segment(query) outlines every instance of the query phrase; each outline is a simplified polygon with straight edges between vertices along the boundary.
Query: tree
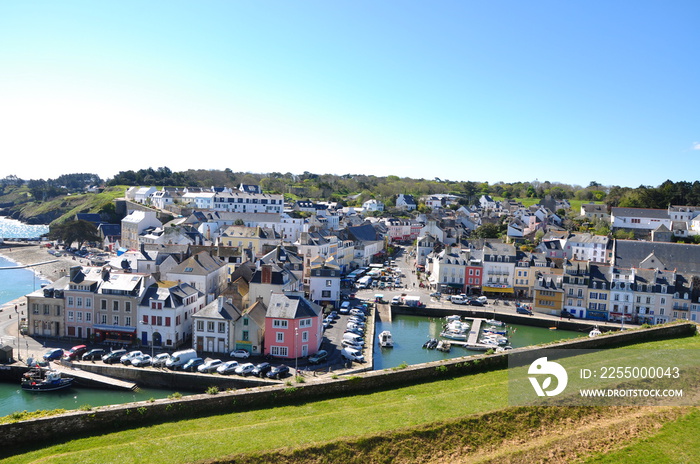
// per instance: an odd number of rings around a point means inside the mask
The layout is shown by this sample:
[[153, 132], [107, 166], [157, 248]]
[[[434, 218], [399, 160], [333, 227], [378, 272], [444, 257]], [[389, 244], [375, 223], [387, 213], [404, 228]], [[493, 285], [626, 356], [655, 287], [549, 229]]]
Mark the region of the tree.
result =
[[70, 246], [77, 241], [77, 248], [81, 248], [86, 242], [99, 241], [102, 239], [98, 234], [96, 226], [91, 222], [83, 220], [77, 220], [75, 221], [70, 221], [51, 227], [48, 235], [50, 239], [63, 241], [66, 246]]
[[488, 223], [480, 226], [475, 229], [474, 233], [475, 237], [480, 238], [498, 238], [501, 232], [499, 226], [495, 224]]

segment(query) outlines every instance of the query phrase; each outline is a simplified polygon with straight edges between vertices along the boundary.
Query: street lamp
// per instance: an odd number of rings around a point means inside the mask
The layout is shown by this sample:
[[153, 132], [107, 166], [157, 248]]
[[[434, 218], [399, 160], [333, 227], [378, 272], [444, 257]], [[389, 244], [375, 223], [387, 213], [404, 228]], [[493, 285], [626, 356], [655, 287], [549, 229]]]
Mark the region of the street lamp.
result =
[[294, 332], [295, 332], [294, 345], [295, 365], [295, 377], [298, 376], [298, 360], [297, 345], [298, 327], [295, 327]]

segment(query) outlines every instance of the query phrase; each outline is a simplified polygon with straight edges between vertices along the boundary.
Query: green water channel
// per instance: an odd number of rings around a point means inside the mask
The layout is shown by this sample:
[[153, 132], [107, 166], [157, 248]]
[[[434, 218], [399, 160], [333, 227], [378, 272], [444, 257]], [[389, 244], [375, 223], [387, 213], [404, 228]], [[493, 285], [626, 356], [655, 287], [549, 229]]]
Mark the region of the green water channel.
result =
[[[392, 334], [395, 346], [391, 348], [380, 348], [376, 336], [374, 342], [374, 366], [376, 370], [395, 367], [405, 363], [410, 365], [484, 353], [470, 350], [454, 345], [449, 353], [421, 348], [427, 339], [434, 338], [440, 339], [439, 335], [445, 322], [445, 318], [428, 318], [419, 316], [401, 315], [395, 315], [392, 322], [385, 322], [377, 321], [375, 330], [377, 334], [384, 330], [389, 330]], [[515, 348], [523, 347], [583, 336], [588, 333], [563, 330], [552, 330], [544, 328], [521, 325], [509, 324], [509, 345]], [[469, 319], [465, 321], [472, 323]]]

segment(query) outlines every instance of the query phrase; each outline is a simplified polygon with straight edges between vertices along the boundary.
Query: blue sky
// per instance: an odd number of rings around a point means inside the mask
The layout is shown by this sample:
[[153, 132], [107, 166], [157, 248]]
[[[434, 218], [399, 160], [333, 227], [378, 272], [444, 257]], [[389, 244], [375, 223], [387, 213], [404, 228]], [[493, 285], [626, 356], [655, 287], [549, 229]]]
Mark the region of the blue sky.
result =
[[592, 181], [619, 186], [657, 185], [668, 179], [693, 181], [700, 177], [700, 26], [700, 1], [534, 1], [418, 1], [354, 2], [226, 1], [155, 1], [40, 1], [0, 2], [0, 177], [13, 174], [25, 179], [54, 178], [63, 173], [90, 172], [108, 178], [123, 170], [167, 166], [173, 170], [230, 168], [234, 171], [394, 175], [410, 177], [497, 182], [546, 181], [585, 185]]

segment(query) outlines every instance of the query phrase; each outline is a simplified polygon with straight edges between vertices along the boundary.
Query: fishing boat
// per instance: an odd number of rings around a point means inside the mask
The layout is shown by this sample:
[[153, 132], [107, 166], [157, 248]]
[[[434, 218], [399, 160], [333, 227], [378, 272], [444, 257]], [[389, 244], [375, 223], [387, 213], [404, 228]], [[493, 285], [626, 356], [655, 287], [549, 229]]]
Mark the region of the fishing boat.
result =
[[468, 335], [466, 332], [447, 330], [445, 330], [440, 333], [441, 337], [453, 340], [461, 341], [465, 341], [468, 339]]
[[35, 392], [55, 391], [65, 389], [71, 386], [73, 382], [73, 378], [62, 378], [60, 372], [52, 370], [35, 369], [24, 374], [21, 381], [21, 388], [26, 391]]
[[589, 337], [593, 338], [598, 336], [602, 335], [602, 333], [599, 329], [598, 326], [595, 326], [589, 333]]
[[484, 321], [491, 326], [500, 327], [501, 327], [505, 325], [504, 322], [496, 320], [497, 319], [488, 319]]
[[381, 332], [378, 336], [379, 338], [379, 342], [381, 347], [389, 348], [394, 346], [393, 338], [391, 332], [387, 330]]

